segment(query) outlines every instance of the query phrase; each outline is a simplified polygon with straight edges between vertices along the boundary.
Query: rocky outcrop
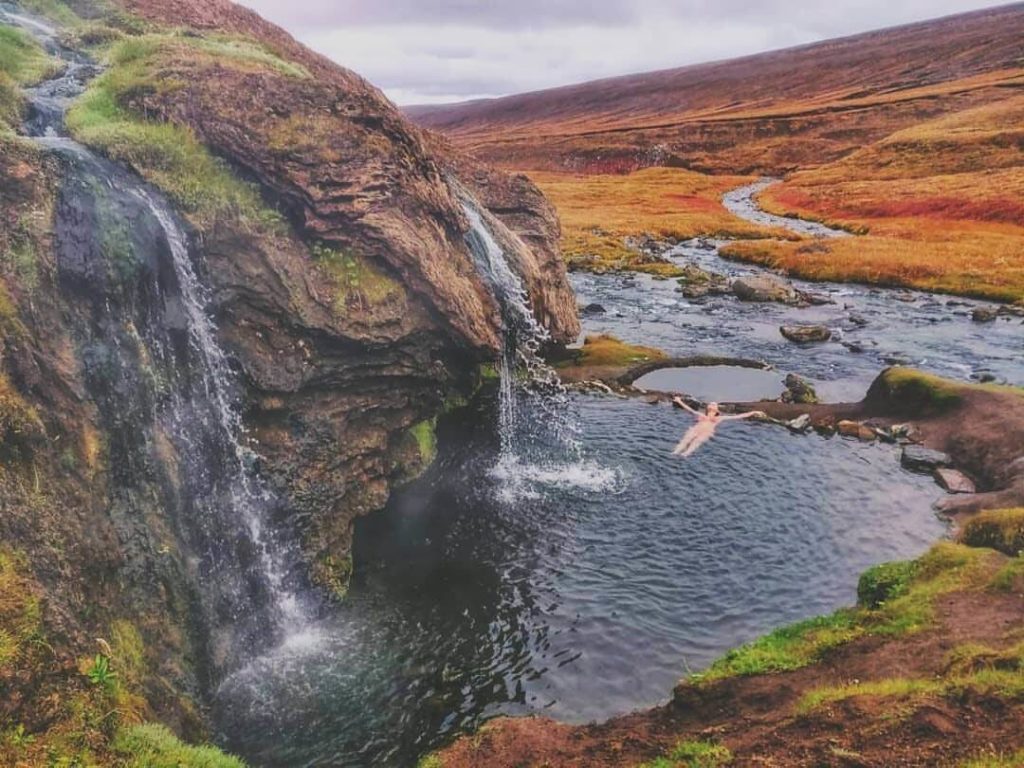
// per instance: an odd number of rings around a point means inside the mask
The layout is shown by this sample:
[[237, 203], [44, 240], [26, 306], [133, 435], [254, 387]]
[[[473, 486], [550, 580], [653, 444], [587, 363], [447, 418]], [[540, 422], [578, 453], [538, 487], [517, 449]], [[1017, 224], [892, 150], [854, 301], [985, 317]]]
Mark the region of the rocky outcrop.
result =
[[[221, 0], [126, 0], [122, 5], [153, 27], [130, 75], [139, 79], [117, 92], [111, 135], [130, 122], [132, 141], [145, 141], [154, 125], [199, 140], [205, 164], [234, 189], [256, 190], [248, 209], [232, 205], [179, 223], [185, 248], [203, 286], [203, 306], [215, 315], [219, 345], [228, 353], [224, 385], [241, 414], [246, 455], [267, 485], [271, 517], [300, 544], [286, 577], [305, 588], [310, 580], [339, 595], [348, 587], [353, 520], [383, 506], [392, 490], [430, 462], [419, 438], [449, 404], [478, 386], [478, 364], [496, 358], [502, 343], [502, 315], [467, 246], [463, 196], [472, 197], [493, 214], [487, 220], [530, 294], [536, 315], [557, 342], [575, 339], [580, 325], [557, 245], [558, 223], [550, 206], [525, 177], [511, 177], [469, 163], [405, 121], [395, 107], [361, 78], [308, 51], [251, 12]], [[206, 554], [183, 534], [183, 522], [206, 524], [188, 501], [207, 446], [178, 439], [174, 415], [197, 416], [188, 394], [203, 389], [202, 373], [188, 363], [197, 355], [170, 243], [136, 177], [76, 167], [72, 151], [60, 160], [0, 131], [0, 251], [23, 254], [22, 264], [0, 264], [0, 428], [1, 566], [11, 541], [24, 550], [25, 582], [50, 596], [43, 620], [54, 647], [43, 672], [24, 671], [13, 688], [2, 672], [4, 722], [61, 722], [47, 707], [83, 682], [75, 660], [95, 653], [96, 637], [120, 653], [113, 631], [145, 643], [148, 668], [131, 681], [142, 704], [126, 714], [134, 719], [155, 715], [182, 731], [202, 728], [194, 702], [206, 676], [216, 677], [223, 654], [205, 640], [196, 593]], [[169, 173], [159, 146], [133, 146], [130, 151], [96, 145], [161, 187]], [[252, 546], [236, 533], [223, 546], [251, 561]], [[226, 48], [209, 32], [243, 37]], [[213, 477], [210, 504], [228, 490]], [[227, 603], [212, 606], [214, 613], [233, 614]], [[182, 189], [164, 188], [180, 204]]]

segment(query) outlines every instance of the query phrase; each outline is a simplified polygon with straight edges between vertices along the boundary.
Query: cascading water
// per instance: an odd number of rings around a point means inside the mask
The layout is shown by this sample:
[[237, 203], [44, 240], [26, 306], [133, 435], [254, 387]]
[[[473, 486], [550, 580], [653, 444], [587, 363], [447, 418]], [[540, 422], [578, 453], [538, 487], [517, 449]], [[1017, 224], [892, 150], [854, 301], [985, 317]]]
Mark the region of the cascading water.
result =
[[[572, 418], [567, 393], [557, 374], [540, 356], [541, 347], [550, 340], [550, 333], [537, 321], [530, 304], [529, 295], [521, 279], [510, 266], [506, 251], [496, 239], [480, 209], [474, 201], [464, 196], [463, 208], [471, 227], [465, 238], [479, 270], [501, 307], [504, 334], [499, 369], [499, 408], [498, 423], [501, 453], [491, 475], [502, 482], [500, 494], [506, 500], [538, 495], [537, 487], [559, 486], [587, 490], [607, 490], [617, 485], [621, 478], [613, 471], [582, 459], [577, 425]], [[540, 445], [557, 446], [556, 454], [538, 455]]]
[[[129, 515], [142, 515], [140, 499], [153, 484], [165, 487], [163, 503], [188, 549], [206, 620], [212, 666], [223, 672], [265, 647], [268, 641], [302, 629], [309, 613], [290, 577], [290, 565], [299, 561], [292, 533], [274, 524], [275, 499], [253, 470], [259, 458], [245, 444], [245, 431], [232, 392], [234, 377], [209, 313], [210, 295], [193, 266], [187, 233], [165, 199], [132, 173], [96, 155], [64, 134], [64, 112], [97, 69], [59, 44], [54, 29], [0, 5], [0, 20], [23, 28], [66, 64], [61, 74], [29, 91], [30, 112], [23, 131], [63, 160], [65, 175], [56, 212], [58, 276], [67, 295], [84, 307], [87, 319], [78, 332], [86, 383], [111, 434], [111, 462], [115, 469], [115, 493]], [[166, 436], [175, 451], [171, 481], [164, 480], [151, 459]]]
[[528, 383], [557, 384], [557, 376], [539, 356], [540, 347], [551, 338], [548, 331], [537, 322], [529, 302], [529, 296], [520, 277], [510, 267], [504, 249], [500, 246], [487, 226], [479, 209], [469, 202], [463, 202], [463, 208], [471, 227], [466, 239], [479, 269], [491, 288], [501, 307], [504, 331], [499, 373], [499, 423], [502, 457], [507, 459], [515, 453], [515, 442], [520, 429], [517, 419], [517, 373], [521, 364], [526, 372]]

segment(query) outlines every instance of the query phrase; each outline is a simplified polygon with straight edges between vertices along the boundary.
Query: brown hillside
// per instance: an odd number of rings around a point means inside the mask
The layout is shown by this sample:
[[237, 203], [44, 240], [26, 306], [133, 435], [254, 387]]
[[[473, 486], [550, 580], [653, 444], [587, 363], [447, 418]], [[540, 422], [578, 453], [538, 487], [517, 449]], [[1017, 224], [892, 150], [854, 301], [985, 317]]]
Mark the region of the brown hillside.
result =
[[407, 112], [422, 124], [442, 131], [483, 158], [514, 167], [595, 171], [626, 171], [653, 165], [677, 165], [700, 170], [777, 173], [835, 160], [857, 147], [876, 141], [902, 128], [953, 111], [997, 101], [1024, 85], [1024, 5], [1020, 3], [769, 53], [651, 73], [626, 76], [493, 100], [438, 107], [412, 107]]

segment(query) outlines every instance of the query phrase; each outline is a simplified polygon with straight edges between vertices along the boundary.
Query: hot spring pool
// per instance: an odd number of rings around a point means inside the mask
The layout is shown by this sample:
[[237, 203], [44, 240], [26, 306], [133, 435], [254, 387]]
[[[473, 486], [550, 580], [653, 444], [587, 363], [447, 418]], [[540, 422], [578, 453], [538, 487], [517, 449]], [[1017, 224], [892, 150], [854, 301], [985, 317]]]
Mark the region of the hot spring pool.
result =
[[487, 404], [441, 431], [443, 454], [431, 473], [396, 496], [386, 512], [361, 521], [356, 534], [356, 575], [348, 602], [224, 682], [216, 701], [223, 744], [259, 766], [344, 765], [413, 765], [419, 755], [497, 713], [540, 713], [575, 723], [599, 719], [665, 701], [679, 677], [703, 668], [722, 652], [783, 624], [853, 603], [858, 574], [873, 563], [919, 555], [946, 530], [929, 508], [939, 492], [930, 479], [901, 471], [895, 448], [792, 434], [781, 428], [749, 423], [725, 424], [712, 442], [688, 462], [668, 455], [689, 420], [669, 407], [622, 400], [578, 396], [566, 404], [580, 428], [581, 455], [566, 461], [564, 443], [538, 444], [529, 456], [494, 469], [497, 447]]

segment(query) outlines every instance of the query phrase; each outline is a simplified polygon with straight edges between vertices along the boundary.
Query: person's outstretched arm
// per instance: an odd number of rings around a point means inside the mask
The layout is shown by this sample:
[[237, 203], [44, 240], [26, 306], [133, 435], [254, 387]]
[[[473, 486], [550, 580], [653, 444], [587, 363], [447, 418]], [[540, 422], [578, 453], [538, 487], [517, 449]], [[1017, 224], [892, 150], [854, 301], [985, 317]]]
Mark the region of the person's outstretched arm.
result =
[[763, 418], [767, 416], [763, 411], [752, 411], [741, 414], [737, 414], [722, 416], [720, 420], [725, 421], [742, 420], [756, 417]]
[[685, 403], [680, 397], [673, 398], [673, 402], [685, 410], [696, 416], [701, 416], [702, 414]]

